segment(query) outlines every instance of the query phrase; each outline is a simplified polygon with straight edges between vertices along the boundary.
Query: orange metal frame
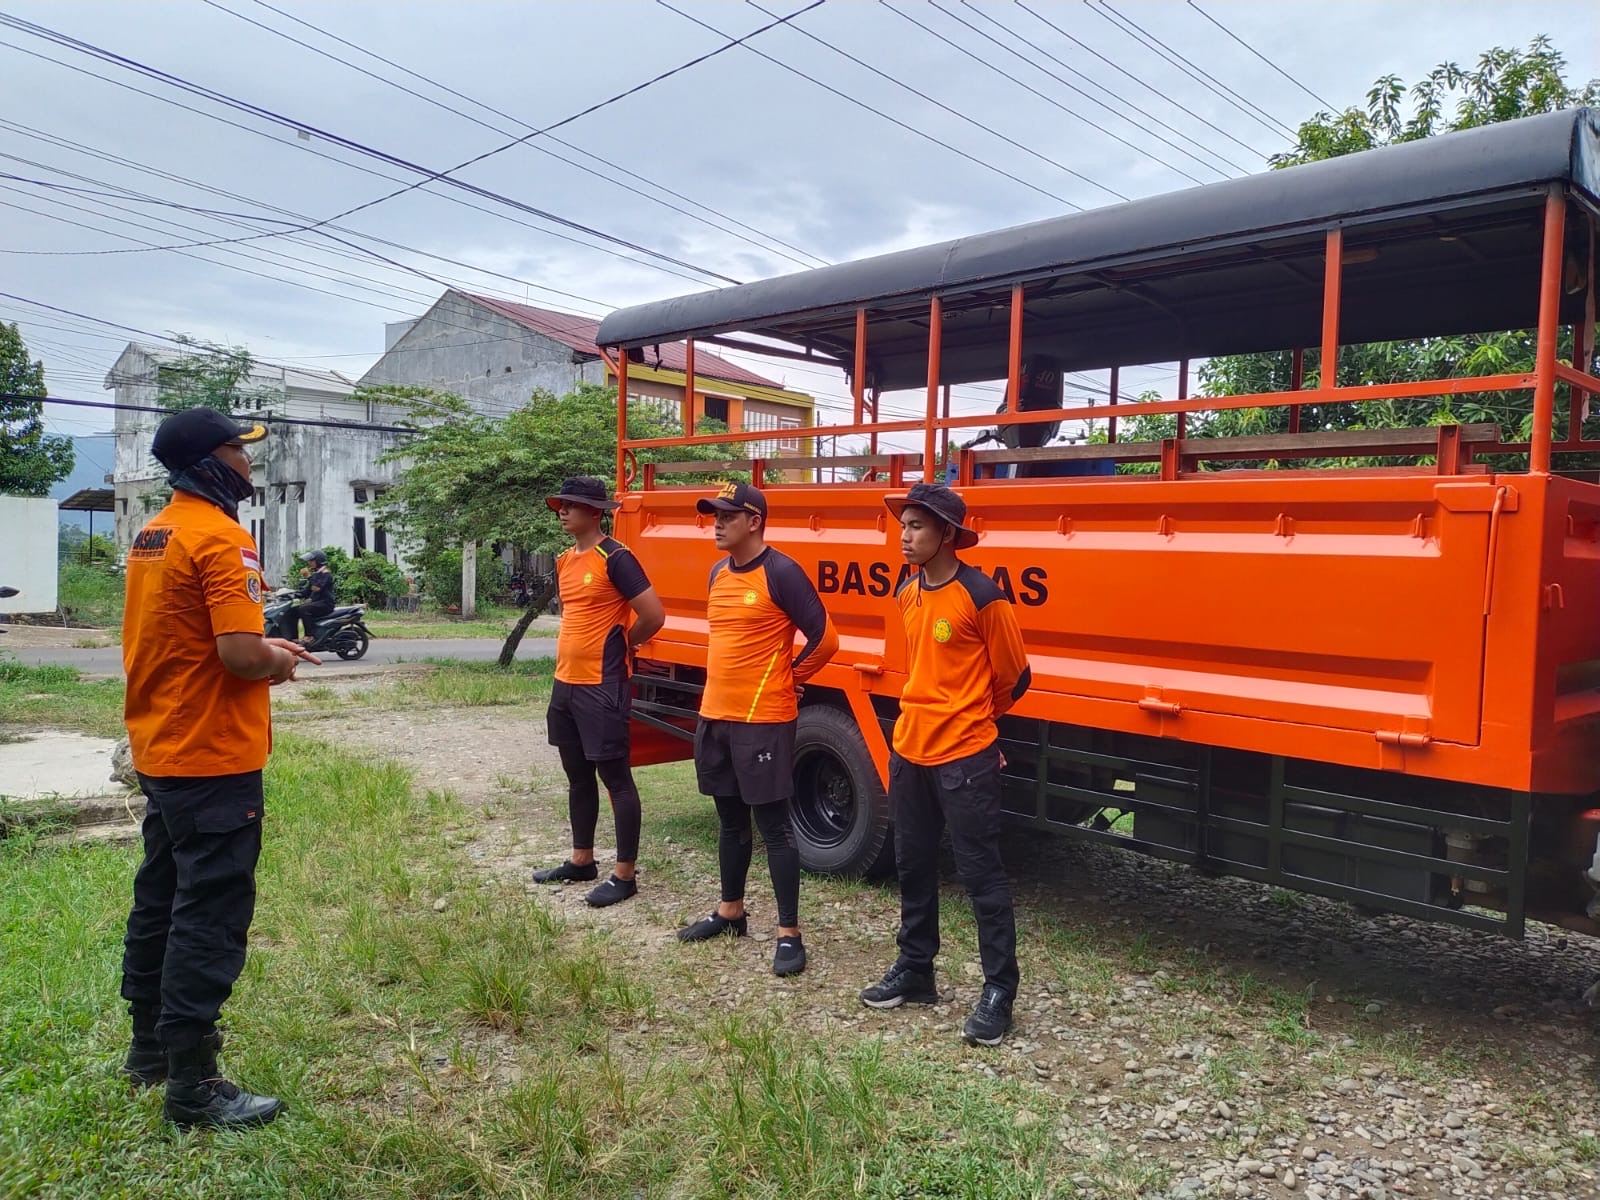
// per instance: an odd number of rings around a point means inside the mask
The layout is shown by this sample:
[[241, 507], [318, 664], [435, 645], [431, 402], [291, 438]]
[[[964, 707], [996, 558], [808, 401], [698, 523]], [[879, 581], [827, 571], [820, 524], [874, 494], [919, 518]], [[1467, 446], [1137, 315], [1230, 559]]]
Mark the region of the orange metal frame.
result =
[[[967, 500], [982, 541], [968, 556], [1015, 594], [1036, 680], [1018, 716], [1525, 791], [1591, 793], [1600, 751], [1600, 487], [1551, 474], [1552, 453], [1600, 447], [1581, 436], [1580, 409], [1600, 378], [1557, 360], [1566, 197], [1553, 189], [1546, 203], [1534, 371], [1396, 384], [1341, 386], [1337, 378], [1343, 238], [1338, 228], [1326, 234], [1320, 379], [1306, 391], [1303, 352], [1295, 350], [1289, 390], [1244, 396], [1188, 397], [1186, 363], [1176, 399], [1136, 404], [1141, 415], [1287, 406], [1293, 431], [1303, 404], [1533, 389], [1534, 419], [1530, 444], [1493, 448], [1530, 454], [1526, 473], [1466, 474], [1475, 447], [1452, 426], [1439, 430], [1435, 465], [1347, 470], [1184, 472], [1184, 462], [1202, 450], [1180, 435], [1160, 444], [1160, 482], [1141, 476], [987, 482]], [[878, 483], [772, 485], [770, 538], [812, 573], [841, 633], [841, 653], [815, 682], [837, 690], [855, 714], [881, 771], [888, 755], [870, 697], [899, 695], [905, 665], [888, 594], [899, 566]], [[623, 497], [618, 533], [636, 546], [668, 608], [668, 623], [643, 656], [656, 662], [704, 667], [704, 576], [713, 552], [708, 524], [685, 503], [686, 488], [657, 488], [647, 474], [644, 488]], [[940, 432], [984, 426], [1110, 418], [1109, 442], [1117, 443], [1120, 373], [1111, 371], [1111, 405], [1019, 411], [1025, 289], [1012, 288], [1005, 412], [959, 417], [941, 409], [942, 298], [930, 299], [926, 409], [923, 420], [880, 421], [869, 399], [866, 306], [856, 312], [851, 424], [815, 427], [809, 436], [922, 432], [922, 472], [931, 477]], [[777, 433], [626, 439], [627, 355], [619, 352], [619, 485], [626, 485], [632, 453], [643, 448], [769, 441]], [[1559, 444], [1554, 437], [1556, 384], [1569, 385], [1573, 417]], [[1589, 305], [1574, 361], [1587, 364], [1593, 339], [1593, 269]], [[891, 455], [887, 486], [902, 485], [914, 455]], [[972, 453], [962, 453], [960, 482], [972, 482]]]

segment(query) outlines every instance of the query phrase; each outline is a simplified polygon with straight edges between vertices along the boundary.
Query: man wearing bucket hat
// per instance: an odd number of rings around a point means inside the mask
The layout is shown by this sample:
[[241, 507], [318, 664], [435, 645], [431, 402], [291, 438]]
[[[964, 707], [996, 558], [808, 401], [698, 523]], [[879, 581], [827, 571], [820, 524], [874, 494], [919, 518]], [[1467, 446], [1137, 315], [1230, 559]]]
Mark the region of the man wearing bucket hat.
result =
[[127, 922], [121, 994], [131, 1008], [134, 1037], [121, 1074], [144, 1086], [167, 1081], [164, 1114], [178, 1124], [237, 1128], [264, 1124], [279, 1115], [280, 1100], [242, 1091], [219, 1074], [217, 1018], [243, 966], [256, 895], [254, 872], [262, 845], [263, 773], [271, 742], [269, 686], [293, 680], [298, 661], [319, 661], [293, 642], [263, 637], [262, 586], [256, 545], [237, 520], [237, 503], [253, 494], [248, 446], [268, 433], [262, 424], [242, 425], [210, 408], [196, 408], [165, 418], [155, 434], [151, 452], [170, 472], [173, 500], [135, 536], [127, 559], [123, 654], [126, 675], [125, 716], [132, 757], [148, 805], [142, 827], [144, 856], [134, 880], [132, 908]]
[[889, 804], [895, 819], [896, 864], [902, 899], [899, 956], [882, 980], [859, 994], [867, 1006], [890, 1009], [904, 1003], [934, 1004], [938, 998], [932, 965], [939, 948], [939, 848], [942, 829], [948, 825], [959, 875], [974, 908], [985, 985], [963, 1028], [968, 1043], [997, 1046], [1009, 1028], [1018, 982], [1013, 905], [999, 849], [1001, 759], [996, 722], [1027, 690], [1031, 675], [1013, 607], [988, 575], [959, 559], [957, 552], [976, 544], [979, 536], [967, 526], [965, 501], [947, 487], [918, 483], [906, 494], [884, 498], [901, 525], [901, 550], [907, 562], [918, 569], [895, 592], [907, 639], [907, 673], [890, 758]]
[[547, 717], [548, 741], [558, 748], [568, 783], [572, 854], [563, 864], [534, 872], [535, 882], [587, 882], [599, 878], [593, 850], [599, 809], [597, 776], [609, 794], [616, 830], [616, 867], [607, 879], [586, 894], [587, 904], [606, 907], [636, 895], [636, 865], [641, 823], [640, 799], [629, 765], [630, 677], [633, 652], [662, 628], [664, 608], [635, 556], [626, 546], [603, 533], [602, 517], [617, 508], [601, 480], [590, 477], [566, 478], [559, 492], [545, 499], [576, 544], [558, 557], [557, 570], [562, 612], [555, 676]]
[[[728, 556], [715, 563], [709, 579], [707, 672], [694, 744], [699, 791], [714, 798], [720, 822], [718, 849], [722, 901], [710, 915], [678, 931], [678, 939], [691, 942], [748, 932], [743, 898], [752, 852], [752, 815], [762, 835], [778, 909], [773, 971], [781, 977], [800, 973], [808, 961], [798, 921], [800, 863], [790, 813], [799, 689], [836, 653], [839, 639], [812, 583], [796, 561], [765, 544], [767, 501], [762, 492], [748, 483], [730, 482], [715, 497], [697, 500], [697, 512], [714, 518], [715, 545]], [[805, 640], [797, 655], [793, 647], [797, 630]]]

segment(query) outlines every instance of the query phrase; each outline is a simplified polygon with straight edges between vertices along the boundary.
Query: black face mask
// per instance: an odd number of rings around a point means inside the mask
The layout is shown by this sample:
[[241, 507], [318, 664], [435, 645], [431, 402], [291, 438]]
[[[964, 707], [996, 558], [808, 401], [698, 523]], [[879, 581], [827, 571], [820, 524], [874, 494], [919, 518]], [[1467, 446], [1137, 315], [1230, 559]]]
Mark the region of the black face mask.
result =
[[208, 455], [185, 469], [171, 474], [168, 481], [174, 489], [196, 495], [214, 504], [237, 521], [237, 505], [254, 494], [253, 482], [213, 455]]

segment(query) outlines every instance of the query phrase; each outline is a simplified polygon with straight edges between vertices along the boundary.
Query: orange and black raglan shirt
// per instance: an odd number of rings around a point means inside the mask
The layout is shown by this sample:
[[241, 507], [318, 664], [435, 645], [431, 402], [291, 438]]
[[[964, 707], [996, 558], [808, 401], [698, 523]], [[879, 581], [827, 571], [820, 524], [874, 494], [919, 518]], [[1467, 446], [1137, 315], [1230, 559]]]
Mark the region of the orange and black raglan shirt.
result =
[[264, 768], [271, 744], [269, 680], [243, 680], [223, 668], [215, 638], [228, 633], [263, 634], [262, 583], [256, 545], [246, 530], [214, 504], [181, 491], [135, 538], [127, 558], [123, 653], [126, 676], [125, 717], [135, 769], [152, 777], [210, 777], [256, 771]]
[[924, 583], [920, 574], [912, 574], [895, 593], [906, 631], [908, 672], [892, 747], [903, 759], [921, 766], [938, 766], [978, 753], [997, 740], [996, 722], [1026, 691], [1032, 678], [1014, 608], [994, 582], [978, 568], [962, 563], [952, 579], [936, 587]]
[[652, 586], [634, 554], [623, 543], [606, 536], [586, 552], [571, 547], [557, 558], [558, 585], [562, 608], [555, 679], [573, 685], [594, 685], [624, 680], [630, 672], [626, 633], [634, 617], [630, 602]]
[[[794, 560], [769, 546], [744, 566], [735, 566], [729, 558], [719, 561], [712, 569], [709, 586], [707, 679], [700, 710], [701, 718], [749, 723], [776, 723], [796, 720], [799, 711], [795, 688], [818, 672], [838, 650], [838, 636], [810, 579]], [[793, 646], [797, 630], [805, 640], [797, 655]]]

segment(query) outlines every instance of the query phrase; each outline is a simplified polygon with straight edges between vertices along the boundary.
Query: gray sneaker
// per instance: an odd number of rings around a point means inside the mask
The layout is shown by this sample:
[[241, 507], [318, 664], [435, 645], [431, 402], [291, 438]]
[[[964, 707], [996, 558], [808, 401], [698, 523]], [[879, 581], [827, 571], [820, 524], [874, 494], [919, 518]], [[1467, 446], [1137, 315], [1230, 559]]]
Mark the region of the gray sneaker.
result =
[[969, 1045], [998, 1046], [1011, 1026], [1013, 999], [996, 986], [987, 985], [963, 1027], [963, 1038]]
[[864, 1004], [872, 1008], [889, 1009], [908, 1003], [929, 1005], [937, 1003], [938, 995], [935, 980], [931, 971], [921, 971], [897, 961], [879, 982], [861, 991], [858, 996]]

